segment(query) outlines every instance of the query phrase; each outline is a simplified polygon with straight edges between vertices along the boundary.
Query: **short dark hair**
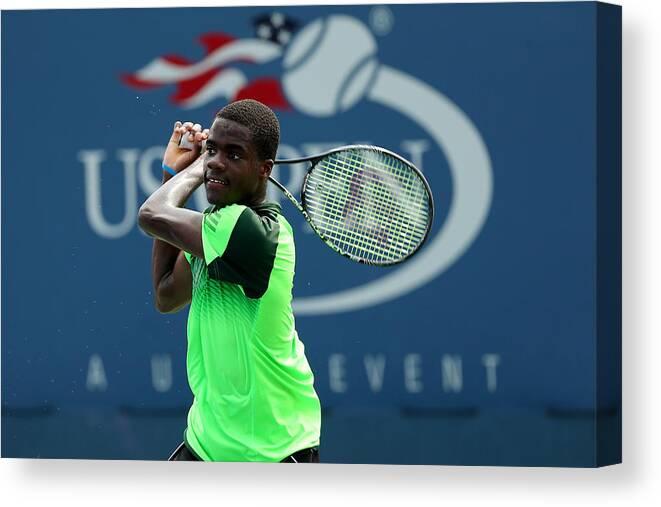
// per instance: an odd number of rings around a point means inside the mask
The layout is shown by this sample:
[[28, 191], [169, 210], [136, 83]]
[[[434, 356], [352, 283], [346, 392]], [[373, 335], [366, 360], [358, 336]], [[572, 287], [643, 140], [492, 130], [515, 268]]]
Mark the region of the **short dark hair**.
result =
[[256, 148], [258, 156], [264, 160], [269, 159], [275, 159], [280, 137], [280, 127], [278, 119], [272, 110], [262, 103], [252, 99], [245, 99], [230, 103], [224, 107], [216, 114], [216, 118], [221, 118], [234, 121], [246, 127], [250, 130], [253, 142]]

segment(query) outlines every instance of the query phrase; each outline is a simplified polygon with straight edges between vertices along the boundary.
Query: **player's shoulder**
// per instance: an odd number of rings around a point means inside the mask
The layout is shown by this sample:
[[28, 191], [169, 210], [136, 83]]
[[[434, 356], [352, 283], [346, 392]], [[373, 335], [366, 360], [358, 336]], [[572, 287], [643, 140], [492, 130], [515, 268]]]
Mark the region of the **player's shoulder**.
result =
[[252, 210], [262, 223], [263, 227], [267, 230], [273, 229], [279, 232], [280, 242], [293, 242], [293, 231], [291, 226], [285, 217], [279, 204], [271, 202], [267, 202]]
[[242, 243], [258, 243], [265, 242], [269, 243], [281, 241], [285, 238], [293, 239], [292, 228], [283, 215], [279, 204], [272, 202], [265, 202], [258, 205], [250, 206], [239, 204], [233, 204], [221, 207], [211, 206], [204, 211], [207, 217], [206, 221], [215, 227], [223, 223], [228, 224], [225, 228], [227, 234], [231, 234], [230, 241]]
[[292, 227], [282, 212], [282, 208], [279, 204], [272, 202], [267, 202], [252, 210], [264, 222], [270, 222], [277, 225], [278, 228], [283, 228], [287, 231], [288, 237], [293, 235]]
[[265, 202], [261, 204], [249, 207], [244, 207], [242, 214], [253, 223], [259, 223], [264, 227], [268, 229], [273, 227], [280, 223], [280, 221], [283, 217], [281, 208], [279, 204], [271, 202]]
[[278, 217], [282, 216], [282, 210], [279, 204], [272, 202], [267, 201], [255, 206], [249, 208], [252, 213], [261, 218], [272, 220], [278, 220]]
[[236, 221], [232, 235], [232, 241], [247, 242], [254, 244], [257, 242], [277, 242], [281, 225], [280, 219], [283, 215], [279, 204], [267, 202], [256, 206], [248, 206], [236, 204], [231, 205], [216, 211], [220, 213], [225, 212], [236, 216]]

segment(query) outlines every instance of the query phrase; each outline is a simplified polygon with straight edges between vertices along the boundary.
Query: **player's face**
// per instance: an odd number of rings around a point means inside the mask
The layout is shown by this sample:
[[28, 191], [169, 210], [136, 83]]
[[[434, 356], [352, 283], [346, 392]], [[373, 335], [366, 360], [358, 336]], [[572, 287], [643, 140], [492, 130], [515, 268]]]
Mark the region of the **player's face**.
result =
[[261, 160], [256, 151], [250, 131], [247, 127], [233, 121], [221, 118], [216, 118], [212, 125], [206, 144], [206, 152], [204, 182], [208, 201], [212, 204], [219, 205], [229, 205], [235, 203], [249, 205], [258, 203], [264, 198], [265, 180], [270, 172], [270, 166], [269, 161]]

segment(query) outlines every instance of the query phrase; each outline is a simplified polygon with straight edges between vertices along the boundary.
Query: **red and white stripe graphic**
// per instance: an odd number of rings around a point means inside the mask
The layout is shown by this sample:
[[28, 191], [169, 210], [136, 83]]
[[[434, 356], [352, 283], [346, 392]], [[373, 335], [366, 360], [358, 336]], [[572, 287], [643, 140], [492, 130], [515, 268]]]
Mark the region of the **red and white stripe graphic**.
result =
[[191, 62], [179, 55], [166, 55], [155, 59], [134, 73], [122, 75], [122, 81], [133, 88], [144, 90], [176, 83], [177, 89], [172, 98], [173, 102], [183, 108], [189, 109], [199, 107], [215, 99], [222, 99], [229, 101], [245, 98], [254, 98], [273, 108], [282, 109], [289, 109], [289, 105], [282, 92], [278, 78], [264, 77], [249, 81], [242, 70], [226, 66], [236, 63], [264, 64], [282, 56], [282, 49], [280, 45], [266, 40], [258, 39], [237, 39], [222, 33], [213, 33], [200, 36], [200, 42], [206, 47], [206, 56], [198, 62]]

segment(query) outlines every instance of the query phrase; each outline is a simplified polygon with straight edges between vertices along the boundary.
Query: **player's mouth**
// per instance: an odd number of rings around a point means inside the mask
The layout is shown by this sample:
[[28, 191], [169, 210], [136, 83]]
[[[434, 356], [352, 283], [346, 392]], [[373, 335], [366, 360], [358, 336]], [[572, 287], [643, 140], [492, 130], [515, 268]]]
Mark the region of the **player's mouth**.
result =
[[220, 189], [221, 188], [225, 188], [229, 185], [229, 181], [225, 178], [218, 176], [207, 176], [206, 181], [207, 187], [216, 188]]

